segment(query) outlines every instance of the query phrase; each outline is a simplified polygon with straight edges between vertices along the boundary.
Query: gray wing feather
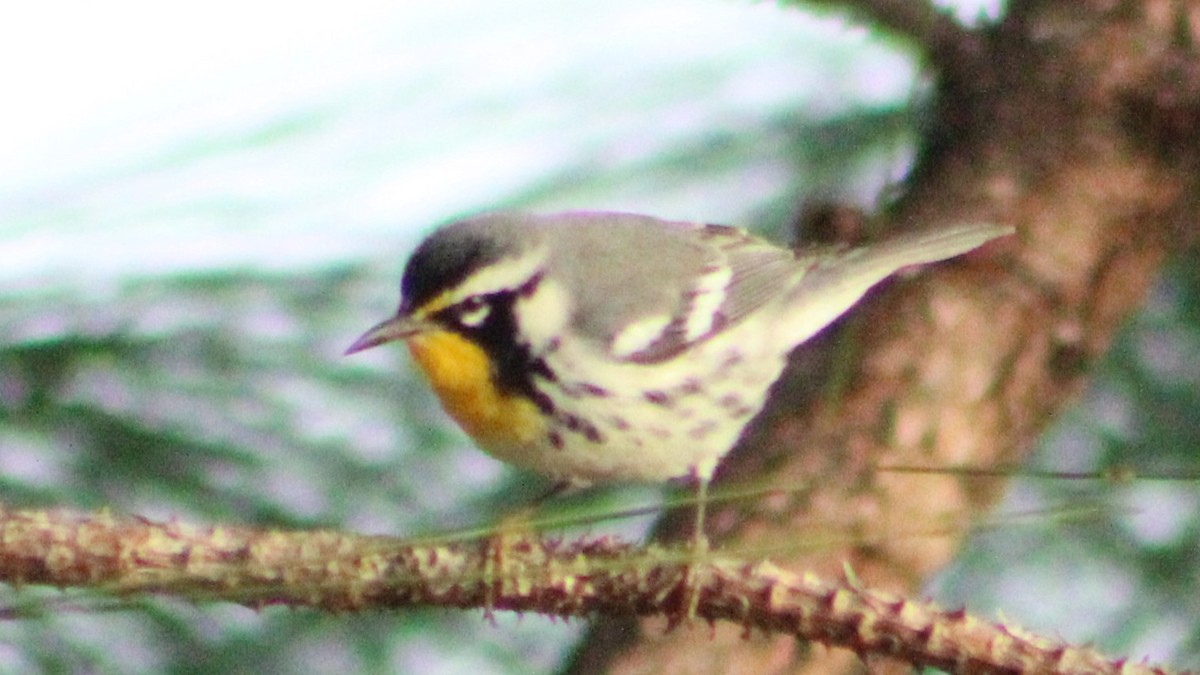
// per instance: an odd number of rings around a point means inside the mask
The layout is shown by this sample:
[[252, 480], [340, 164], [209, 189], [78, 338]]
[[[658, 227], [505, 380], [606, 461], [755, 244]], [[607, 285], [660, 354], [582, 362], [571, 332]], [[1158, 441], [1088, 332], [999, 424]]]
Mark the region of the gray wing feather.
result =
[[732, 229], [725, 236], [729, 240], [720, 247], [723, 262], [731, 271], [730, 283], [725, 290], [725, 297], [718, 311], [726, 324], [735, 323], [776, 297], [789, 286], [796, 272], [796, 263], [792, 252], [769, 243], [745, 232]]
[[[573, 228], [547, 228], [546, 237], [559, 237], [554, 246], [556, 273], [569, 282], [575, 301], [571, 322], [577, 334], [609, 350], [612, 358], [637, 363], [661, 362], [737, 323], [769, 303], [781, 302], [779, 322], [771, 331], [794, 345], [810, 337], [852, 306], [871, 287], [900, 268], [951, 258], [1013, 231], [1009, 226], [967, 225], [902, 235], [867, 247], [855, 249], [817, 248], [793, 253], [733, 227], [674, 222], [634, 214], [578, 213], [555, 215], [556, 224], [568, 218]], [[639, 349], [618, 354], [615, 345], [623, 330], [644, 320], [661, 320]]]
[[[690, 279], [672, 310], [672, 318], [657, 339], [644, 348], [622, 358], [636, 363], [649, 363], [665, 360], [733, 325], [776, 298], [788, 288], [796, 271], [794, 257], [791, 252], [773, 245], [736, 228], [708, 224], [690, 234], [693, 238], [704, 243], [704, 263]], [[708, 274], [724, 281], [717, 287], [705, 288], [703, 281]], [[701, 330], [694, 330], [691, 322], [698, 319]]]

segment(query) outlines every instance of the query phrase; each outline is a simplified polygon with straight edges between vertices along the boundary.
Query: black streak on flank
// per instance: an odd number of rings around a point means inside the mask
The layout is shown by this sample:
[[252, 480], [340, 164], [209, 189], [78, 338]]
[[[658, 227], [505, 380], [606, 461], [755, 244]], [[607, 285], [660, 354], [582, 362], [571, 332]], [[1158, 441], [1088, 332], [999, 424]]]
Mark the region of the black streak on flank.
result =
[[643, 396], [647, 402], [664, 407], [669, 407], [673, 404], [673, 400], [667, 393], [660, 390], [649, 390], [643, 393]]
[[602, 443], [604, 440], [603, 436], [595, 426], [588, 423], [584, 430], [584, 435], [587, 440], [593, 443], [598, 444]]
[[[738, 366], [742, 364], [744, 359], [743, 355], [741, 353], [734, 350], [729, 350], [726, 354], [724, 359], [718, 368], [719, 372], [723, 372]], [[719, 319], [723, 319], [723, 317], [718, 317]]]
[[556, 407], [553, 401], [548, 395], [543, 392], [534, 390], [531, 399], [542, 414], [547, 415], [552, 415], [555, 411]]
[[755, 412], [755, 408], [743, 401], [742, 397], [735, 393], [729, 393], [722, 396], [717, 402], [718, 406], [727, 411], [732, 419], [739, 419], [750, 416]]
[[727, 393], [719, 398], [717, 403], [720, 407], [728, 410], [732, 410], [742, 406], [742, 400], [741, 396], [735, 393]]
[[691, 438], [697, 440], [702, 440], [718, 428], [717, 423], [711, 420], [708, 420], [688, 431], [688, 433]]
[[587, 395], [592, 397], [603, 398], [610, 396], [610, 392], [606, 389], [600, 386], [590, 383], [585, 382], [580, 384], [581, 390]]
[[604, 441], [603, 436], [595, 425], [588, 421], [576, 415], [568, 413], [562, 416], [562, 422], [566, 426], [567, 430], [581, 435], [591, 442], [596, 443], [600, 443]]
[[606, 398], [612, 394], [607, 389], [591, 383], [583, 382], [572, 383], [574, 384], [563, 383], [561, 388], [564, 394], [570, 398], [575, 399], [579, 399], [588, 397], [595, 398]]

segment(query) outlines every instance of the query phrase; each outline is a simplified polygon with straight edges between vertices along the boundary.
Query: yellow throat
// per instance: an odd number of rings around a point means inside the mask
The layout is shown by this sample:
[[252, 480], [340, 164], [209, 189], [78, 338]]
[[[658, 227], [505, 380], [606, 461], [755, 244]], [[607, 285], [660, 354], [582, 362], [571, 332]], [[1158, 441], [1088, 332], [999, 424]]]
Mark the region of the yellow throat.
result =
[[526, 398], [501, 392], [494, 384], [488, 355], [479, 346], [457, 334], [449, 331], [434, 330], [413, 335], [405, 340], [412, 356], [429, 381], [447, 413], [484, 449], [508, 457], [521, 447], [537, 440], [544, 431], [544, 422], [535, 405]]

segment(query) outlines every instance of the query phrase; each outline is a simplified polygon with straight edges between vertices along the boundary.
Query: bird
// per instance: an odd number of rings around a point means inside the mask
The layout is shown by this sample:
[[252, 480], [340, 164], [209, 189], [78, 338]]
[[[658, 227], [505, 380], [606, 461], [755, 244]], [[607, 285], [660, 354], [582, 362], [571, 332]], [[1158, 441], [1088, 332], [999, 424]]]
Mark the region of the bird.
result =
[[574, 211], [557, 213], [494, 212], [455, 221], [437, 228], [417, 246], [403, 269], [397, 313], [367, 330], [346, 351], [347, 355], [402, 340], [445, 410], [481, 449], [500, 460], [549, 477], [561, 485], [691, 479], [697, 489], [692, 547], [705, 551], [704, 512], [708, 486], [719, 463], [764, 405], [770, 388], [781, 375], [790, 352], [851, 308], [874, 286], [901, 268], [949, 259], [1013, 232], [1012, 226], [968, 224], [910, 232], [862, 247], [782, 247], [734, 226], [667, 220], [633, 213]]

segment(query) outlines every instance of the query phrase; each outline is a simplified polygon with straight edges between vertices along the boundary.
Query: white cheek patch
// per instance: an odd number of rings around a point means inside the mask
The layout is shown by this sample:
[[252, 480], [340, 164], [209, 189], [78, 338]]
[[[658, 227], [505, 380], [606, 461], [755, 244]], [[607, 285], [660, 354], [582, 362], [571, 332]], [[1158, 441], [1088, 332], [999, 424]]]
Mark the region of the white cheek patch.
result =
[[646, 349], [660, 339], [672, 321], [672, 317], [665, 315], [659, 315], [641, 319], [630, 324], [614, 337], [610, 348], [613, 355], [619, 358], [626, 358]]
[[685, 340], [692, 341], [705, 335], [713, 329], [718, 311], [726, 300], [727, 290], [732, 279], [732, 270], [727, 266], [723, 265], [716, 270], [698, 278], [691, 293], [692, 297], [684, 330]]
[[522, 332], [528, 339], [530, 345], [536, 348], [543, 347], [555, 338], [561, 338], [573, 308], [569, 298], [561, 285], [549, 279], [543, 278], [531, 295], [520, 297], [514, 308]]
[[485, 295], [505, 290], [515, 290], [536, 275], [547, 258], [548, 250], [544, 245], [516, 257], [505, 258], [485, 266], [470, 276], [456, 287], [453, 296], [448, 304], [455, 304], [474, 295]]

